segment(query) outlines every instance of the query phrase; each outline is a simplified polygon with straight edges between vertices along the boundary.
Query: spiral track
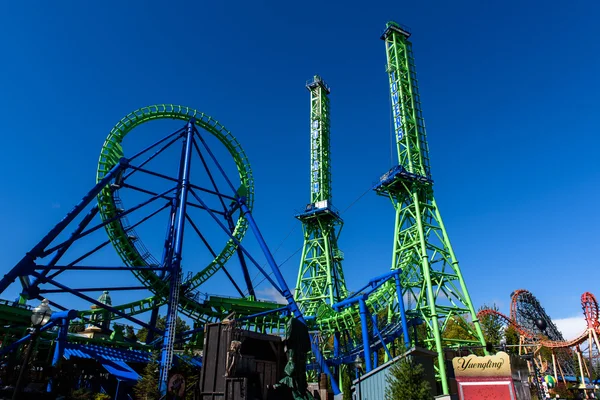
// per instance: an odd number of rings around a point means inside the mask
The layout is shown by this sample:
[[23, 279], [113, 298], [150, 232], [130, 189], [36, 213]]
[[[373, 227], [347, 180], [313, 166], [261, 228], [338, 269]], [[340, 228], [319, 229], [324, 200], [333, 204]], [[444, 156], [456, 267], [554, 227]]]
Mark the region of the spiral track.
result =
[[[562, 348], [570, 348], [579, 345], [588, 340], [589, 336], [587, 329], [575, 338], [570, 340], [565, 340], [556, 327], [549, 318], [544, 318], [548, 327], [543, 334], [535, 324], [535, 320], [538, 316], [522, 310], [522, 303], [539, 305], [538, 301], [529, 291], [520, 289], [514, 292], [512, 299], [510, 317], [492, 309], [483, 309], [477, 314], [478, 318], [493, 315], [499, 317], [507, 324], [512, 326], [517, 330], [519, 334], [528, 339], [536, 341], [540, 345], [544, 347], [557, 349]], [[594, 330], [596, 334], [600, 334], [600, 324], [598, 320], [599, 310], [597, 301], [594, 295], [589, 292], [585, 292], [581, 297], [581, 302], [587, 327]], [[525, 317], [530, 317], [529, 322]]]
[[[123, 154], [122, 141], [133, 129], [149, 121], [161, 119], [172, 119], [185, 121], [194, 120], [196, 125], [215, 136], [228, 150], [235, 162], [241, 184], [237, 190], [238, 194], [246, 197], [247, 205], [251, 209], [254, 201], [253, 180], [249, 162], [242, 148], [233, 135], [221, 124], [209, 116], [188, 107], [169, 104], [163, 104], [141, 108], [127, 115], [112, 129], [102, 148], [97, 171], [97, 182], [101, 181], [104, 177], [119, 161]], [[129, 267], [150, 266], [158, 265], [158, 261], [149, 253], [139, 238], [133, 234], [127, 219], [119, 216], [121, 205], [117, 190], [108, 185], [98, 195], [99, 210], [103, 221], [113, 221], [104, 226], [113, 245], [123, 262]], [[183, 283], [188, 289], [184, 295], [180, 297], [179, 311], [197, 321], [206, 322], [216, 321], [223, 317], [223, 311], [205, 302], [201, 303], [197, 295], [191, 291], [199, 287], [218, 271], [231, 257], [237, 250], [236, 240], [241, 241], [248, 228], [248, 224], [244, 217], [240, 216], [236, 223], [232, 234], [236, 239], [229, 239], [218, 255], [203, 269], [192, 276]], [[131, 315], [142, 313], [157, 305], [164, 305], [168, 296], [168, 283], [162, 280], [154, 271], [136, 269], [131, 272], [156, 296], [116, 307], [126, 311]]]

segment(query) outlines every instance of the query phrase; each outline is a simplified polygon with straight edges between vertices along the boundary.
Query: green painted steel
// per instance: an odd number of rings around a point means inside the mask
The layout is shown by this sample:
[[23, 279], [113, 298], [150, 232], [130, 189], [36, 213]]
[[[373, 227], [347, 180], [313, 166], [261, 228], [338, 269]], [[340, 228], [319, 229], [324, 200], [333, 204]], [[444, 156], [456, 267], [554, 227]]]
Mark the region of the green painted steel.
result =
[[409, 300], [408, 312], [423, 319], [426, 323], [428, 334], [427, 343], [430, 348], [438, 353], [438, 371], [444, 393], [449, 394], [442, 346], [452, 346], [452, 340], [442, 338], [441, 333], [450, 317], [470, 316], [475, 326], [474, 337], [479, 339], [476, 344], [485, 345], [485, 341], [457, 261], [444, 226], [433, 192], [425, 127], [421, 111], [412, 47], [408, 30], [391, 21], [381, 38], [385, 42], [390, 89], [399, 167], [394, 168], [384, 175], [375, 189], [377, 193], [390, 199], [396, 212], [395, 232], [393, 246], [392, 269], [402, 269], [401, 279], [405, 297]]
[[310, 164], [311, 178], [311, 203], [314, 204], [321, 201], [331, 201], [330, 134], [330, 102], [328, 97], [330, 90], [327, 84], [317, 75], [312, 80], [308, 82], [306, 86], [310, 93], [311, 110], [310, 123], [311, 160]]
[[[233, 158], [238, 170], [240, 186], [237, 190], [238, 194], [246, 196], [248, 208], [252, 208], [254, 196], [252, 174], [248, 160], [240, 145], [230, 132], [217, 121], [205, 114], [184, 106], [164, 104], [141, 108], [127, 115], [112, 129], [102, 148], [97, 173], [97, 181], [101, 180], [119, 160], [124, 155], [121, 143], [125, 136], [136, 127], [146, 122], [159, 119], [171, 119], [187, 121], [194, 118], [197, 126], [210, 133], [223, 143]], [[147, 251], [139, 239], [134, 237], [128, 229], [128, 221], [124, 218], [118, 218], [104, 226], [111, 241], [126, 266], [150, 266], [159, 263]], [[231, 257], [235, 253], [237, 246], [231, 238], [217, 256], [203, 269], [197, 272], [184, 283], [190, 290], [197, 288], [219, 270]], [[211, 322], [223, 316], [207, 304], [202, 304], [186, 295], [180, 297], [180, 311], [198, 321]], [[118, 216], [121, 205], [117, 190], [109, 184], [98, 196], [100, 214], [104, 222]], [[161, 305], [168, 296], [168, 285], [158, 277], [154, 271], [132, 270], [138, 279], [161, 300]], [[248, 227], [246, 219], [240, 215], [236, 222], [232, 236], [241, 241]], [[126, 305], [132, 312], [138, 304], [141, 313], [145, 311], [149, 305], [147, 301], [142, 300]]]
[[296, 216], [303, 224], [304, 243], [295, 293], [295, 299], [305, 316], [323, 316], [332, 305], [346, 296], [347, 292], [342, 267], [343, 254], [338, 247], [338, 239], [343, 223], [338, 213], [331, 204], [330, 129], [330, 105], [328, 96], [330, 89], [317, 74], [306, 86], [310, 93], [311, 112], [310, 119], [310, 141], [311, 145], [310, 182], [311, 203], [307, 206], [305, 212]]

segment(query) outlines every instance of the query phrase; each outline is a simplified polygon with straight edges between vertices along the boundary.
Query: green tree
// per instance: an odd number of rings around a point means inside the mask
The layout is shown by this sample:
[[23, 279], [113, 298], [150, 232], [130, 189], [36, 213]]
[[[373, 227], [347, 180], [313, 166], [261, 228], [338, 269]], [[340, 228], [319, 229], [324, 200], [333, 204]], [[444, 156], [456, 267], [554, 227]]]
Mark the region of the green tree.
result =
[[89, 389], [85, 388], [79, 388], [81, 389], [72, 390], [71, 394], [69, 398], [72, 400], [93, 400], [93, 394]]
[[180, 374], [184, 377], [185, 381], [185, 395], [182, 399], [189, 400], [194, 400], [194, 389], [197, 385], [200, 377], [200, 369], [191, 365], [189, 360], [193, 357], [193, 353], [189, 350], [184, 350], [183, 354], [179, 354], [179, 361], [176, 365], [171, 371], [171, 374]]
[[131, 325], [126, 325], [126, 330], [125, 339], [135, 342], [139, 341]]
[[517, 354], [518, 352], [518, 347], [520, 339], [519, 338], [519, 334], [517, 330], [510, 324], [504, 331], [504, 337], [506, 341], [507, 348], [507, 352]]
[[[502, 338], [503, 328], [504, 325], [502, 319], [498, 315], [494, 314], [490, 314], [480, 318], [480, 325], [483, 332], [484, 338], [487, 344], [498, 346]], [[485, 309], [490, 309], [499, 312], [498, 306], [495, 303], [490, 307], [484, 304], [478, 311]]]
[[84, 321], [74, 321], [70, 323], [68, 327], [68, 332], [71, 333], [79, 333], [85, 330], [85, 324], [82, 322]]
[[443, 339], [447, 339], [452, 340], [452, 339], [467, 340], [475, 340], [475, 337], [473, 333], [474, 330], [471, 324], [464, 320], [463, 318], [454, 316], [447, 319], [445, 328], [442, 334]]
[[421, 364], [416, 363], [408, 357], [401, 360], [391, 367], [390, 373], [388, 376], [388, 386], [385, 392], [385, 400], [427, 400], [431, 399], [430, 387], [429, 383], [425, 378], [424, 370]]
[[150, 362], [146, 365], [142, 374], [133, 389], [136, 399], [141, 400], [158, 400], [160, 397], [160, 392], [158, 387], [159, 373], [158, 352], [153, 352]]
[[352, 400], [352, 395], [351, 391], [352, 381], [354, 377], [353, 373], [354, 369], [351, 365], [342, 365], [342, 384], [343, 400]]
[[[176, 335], [180, 334], [190, 329], [189, 325], [183, 320], [178, 316], [177, 319], [175, 333], [176, 331]], [[158, 316], [156, 323], [156, 328], [164, 331], [166, 324], [166, 316]], [[145, 328], [141, 328], [136, 335], [138, 340], [142, 342], [146, 342], [146, 338], [149, 331]], [[182, 349], [184, 345], [180, 343], [175, 345], [174, 349]]]

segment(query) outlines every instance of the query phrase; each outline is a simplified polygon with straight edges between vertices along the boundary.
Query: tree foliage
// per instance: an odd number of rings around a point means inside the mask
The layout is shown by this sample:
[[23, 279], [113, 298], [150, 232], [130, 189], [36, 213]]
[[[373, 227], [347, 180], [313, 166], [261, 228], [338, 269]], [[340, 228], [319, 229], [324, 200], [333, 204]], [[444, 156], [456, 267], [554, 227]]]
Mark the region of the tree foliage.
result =
[[507, 352], [512, 353], [518, 353], [518, 347], [514, 347], [519, 344], [520, 340], [519, 339], [519, 334], [517, 330], [511, 325], [506, 328], [504, 332], [504, 337], [506, 341], [507, 348]]
[[349, 365], [342, 365], [342, 386], [343, 400], [352, 400], [351, 385], [352, 387], [353, 374], [354, 368]]
[[[178, 316], [177, 319], [175, 332], [178, 334], [182, 333], [190, 329], [189, 325], [183, 320]], [[166, 316], [158, 316], [156, 323], [156, 329], [164, 330], [166, 326]], [[142, 342], [146, 342], [148, 331], [146, 328], [141, 328], [136, 335], [138, 340]], [[182, 344], [177, 344], [173, 347], [176, 349], [180, 349], [184, 348]]]
[[130, 341], [137, 342], [138, 340], [138, 339], [131, 325], [126, 325], [126, 330], [125, 339], [129, 340]]
[[442, 334], [443, 338], [451, 340], [453, 339], [466, 340], [476, 340], [476, 339], [473, 333], [474, 330], [472, 326], [463, 319], [464, 318], [453, 316], [455, 317], [451, 317], [447, 320], [445, 328]]
[[111, 400], [111, 396], [103, 393], [95, 393], [90, 390], [86, 388], [81, 388], [72, 391], [70, 396], [68, 398], [71, 400]]
[[159, 377], [159, 373], [158, 352], [154, 352], [149, 362], [145, 367], [145, 368], [133, 390], [137, 400], [156, 400], [160, 398], [160, 392], [158, 387]]
[[431, 399], [430, 387], [429, 383], [425, 378], [424, 370], [421, 364], [415, 363], [410, 357], [406, 357], [391, 367], [388, 377], [388, 387], [386, 388], [385, 397], [386, 400], [427, 400]]
[[[497, 346], [499, 345], [503, 335], [503, 322], [499, 316], [494, 314], [490, 314], [492, 315], [487, 315], [479, 319], [482, 330], [486, 343], [492, 345]], [[499, 312], [498, 306], [495, 303], [490, 307], [484, 304], [478, 311], [485, 309], [490, 309]]]

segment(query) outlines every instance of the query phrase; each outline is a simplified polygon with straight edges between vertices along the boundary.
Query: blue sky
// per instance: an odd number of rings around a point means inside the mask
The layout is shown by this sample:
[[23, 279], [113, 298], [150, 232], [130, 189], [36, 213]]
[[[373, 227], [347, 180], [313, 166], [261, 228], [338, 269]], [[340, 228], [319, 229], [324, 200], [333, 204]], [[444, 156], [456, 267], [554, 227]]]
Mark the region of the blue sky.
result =
[[[4, 168], [0, 213], [1, 269], [6, 272], [93, 186], [99, 150], [111, 127], [129, 111], [155, 103], [185, 104], [215, 117], [237, 136], [252, 164], [256, 185], [255, 216], [279, 263], [294, 253], [302, 243], [300, 225], [292, 216], [309, 201], [309, 95], [303, 84], [318, 73], [331, 85], [333, 203], [344, 212], [345, 226], [339, 243], [346, 256], [344, 266], [350, 290], [390, 268], [393, 222], [393, 206], [370, 191], [356, 202], [390, 166], [390, 112], [384, 46], [379, 37], [389, 19], [410, 26], [428, 137], [436, 197], [475, 306], [495, 302], [508, 313], [509, 293], [521, 287], [532, 291], [555, 319], [580, 316], [579, 296], [585, 291], [596, 291], [599, 262], [594, 251], [598, 246], [600, 163], [596, 154], [599, 143], [597, 125], [600, 59], [598, 48], [600, 6], [595, 1], [555, 2], [310, 2], [172, 2], [104, 2], [102, 7], [74, 1], [33, 3], [3, 2], [0, 7], [2, 61], [0, 65], [0, 116], [3, 122]], [[299, 260], [298, 253], [281, 267], [290, 285], [294, 286]]]

